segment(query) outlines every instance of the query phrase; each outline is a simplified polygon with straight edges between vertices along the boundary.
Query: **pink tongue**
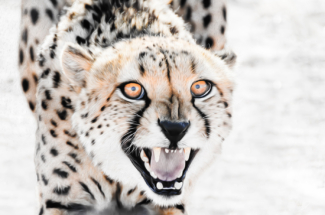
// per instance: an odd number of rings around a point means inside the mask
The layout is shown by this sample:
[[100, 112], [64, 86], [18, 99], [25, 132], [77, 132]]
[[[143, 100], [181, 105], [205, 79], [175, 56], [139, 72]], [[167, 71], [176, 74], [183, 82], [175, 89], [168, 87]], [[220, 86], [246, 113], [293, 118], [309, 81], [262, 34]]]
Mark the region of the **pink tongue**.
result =
[[154, 151], [152, 151], [151, 162], [150, 161], [151, 169], [160, 180], [165, 181], [172, 181], [176, 179], [183, 171], [185, 167], [185, 157], [183, 152], [179, 154], [179, 150], [175, 150], [177, 151], [173, 153], [169, 150], [169, 153], [166, 153], [164, 148], [161, 149], [160, 157], [158, 162], [155, 161], [155, 158]]

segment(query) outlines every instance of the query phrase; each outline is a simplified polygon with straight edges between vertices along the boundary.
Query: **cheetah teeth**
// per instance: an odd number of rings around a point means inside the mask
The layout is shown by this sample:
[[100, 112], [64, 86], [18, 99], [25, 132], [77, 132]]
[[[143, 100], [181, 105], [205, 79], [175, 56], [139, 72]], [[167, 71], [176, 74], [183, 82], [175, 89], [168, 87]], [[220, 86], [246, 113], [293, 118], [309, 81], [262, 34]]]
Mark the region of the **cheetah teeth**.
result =
[[180, 189], [182, 188], [183, 183], [181, 182], [175, 182], [175, 186], [174, 184], [175, 189], [179, 190]]
[[161, 182], [158, 182], [156, 186], [158, 190], [164, 189], [163, 188], [163, 186]]
[[143, 149], [140, 154], [140, 156], [143, 162], [144, 161], [146, 163], [150, 162], [149, 161], [149, 160], [147, 156], [144, 151]]
[[161, 148], [160, 147], [156, 147], [154, 148], [153, 149], [156, 163], [157, 162], [159, 162], [160, 155], [161, 151]]
[[190, 156], [191, 149], [192, 148], [188, 147], [184, 149], [185, 159], [185, 161], [188, 161]]
[[158, 190], [167, 189], [173, 189], [180, 190], [182, 188], [183, 184], [183, 182], [175, 182], [174, 187], [175, 188], [164, 188], [163, 184], [161, 182], [157, 182], [156, 186]]

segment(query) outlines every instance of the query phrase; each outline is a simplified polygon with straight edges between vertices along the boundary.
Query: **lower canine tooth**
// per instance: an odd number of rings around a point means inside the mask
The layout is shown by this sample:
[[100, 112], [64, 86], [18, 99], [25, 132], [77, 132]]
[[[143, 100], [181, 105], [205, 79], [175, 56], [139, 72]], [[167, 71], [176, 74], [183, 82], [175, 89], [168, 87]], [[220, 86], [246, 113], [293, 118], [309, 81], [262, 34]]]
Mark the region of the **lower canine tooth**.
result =
[[181, 189], [182, 186], [182, 182], [175, 182], [175, 183], [174, 187], [178, 190]]
[[[161, 182], [158, 182], [156, 187], [158, 187], [156, 188], [160, 190], [164, 187], [163, 186]], [[176, 181], [176, 183], [177, 183], [177, 182]]]
[[185, 156], [185, 160], [188, 161], [190, 156], [191, 149], [192, 148], [188, 147], [184, 149]]
[[149, 163], [147, 161], [145, 164], [145, 168], [146, 168], [148, 172], [151, 172], [151, 168]]
[[168, 153], [169, 153], [169, 149], [165, 149], [165, 152]]

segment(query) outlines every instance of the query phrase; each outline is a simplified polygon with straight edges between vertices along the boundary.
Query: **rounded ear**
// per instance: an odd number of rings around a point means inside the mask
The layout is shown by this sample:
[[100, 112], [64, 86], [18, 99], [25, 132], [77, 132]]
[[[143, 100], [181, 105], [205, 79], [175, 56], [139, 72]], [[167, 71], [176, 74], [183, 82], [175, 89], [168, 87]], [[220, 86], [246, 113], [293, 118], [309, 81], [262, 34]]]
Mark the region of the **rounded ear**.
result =
[[67, 77], [73, 86], [75, 86], [81, 89], [82, 87], [86, 87], [86, 83], [85, 76], [86, 78], [86, 73], [88, 73], [94, 61], [94, 60], [91, 55], [87, 53], [87, 51], [80, 46], [72, 43], [67, 43], [63, 49], [63, 51], [61, 57], [61, 67], [62, 65], [63, 72]]
[[212, 53], [221, 58], [226, 64], [227, 65], [231, 68], [233, 68], [236, 63], [237, 56], [232, 50], [228, 49], [221, 49], [223, 50], [216, 51], [212, 51]]

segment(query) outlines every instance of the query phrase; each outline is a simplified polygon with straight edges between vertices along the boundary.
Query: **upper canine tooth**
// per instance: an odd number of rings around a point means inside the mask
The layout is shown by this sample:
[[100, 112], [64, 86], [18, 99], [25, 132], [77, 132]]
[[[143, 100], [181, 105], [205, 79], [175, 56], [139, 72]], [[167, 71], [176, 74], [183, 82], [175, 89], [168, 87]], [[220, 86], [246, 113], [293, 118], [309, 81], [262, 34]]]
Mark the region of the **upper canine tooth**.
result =
[[144, 151], [143, 149], [140, 154], [141, 159], [145, 162], [149, 162], [149, 160]]
[[169, 153], [169, 149], [165, 149], [165, 152], [168, 153]]
[[153, 171], [151, 171], [150, 174], [155, 180], [157, 177]]
[[185, 160], [188, 161], [189, 159], [190, 154], [191, 150], [191, 149], [192, 148], [188, 147], [184, 149], [185, 156]]
[[174, 186], [177, 190], [181, 189], [183, 183], [181, 182], [175, 182]]
[[145, 167], [149, 173], [150, 171], [151, 173], [151, 168], [149, 163], [147, 162], [145, 162]]
[[160, 147], [157, 147], [153, 148], [153, 149], [156, 163], [157, 161], [158, 163], [160, 155], [161, 151], [161, 148]]

